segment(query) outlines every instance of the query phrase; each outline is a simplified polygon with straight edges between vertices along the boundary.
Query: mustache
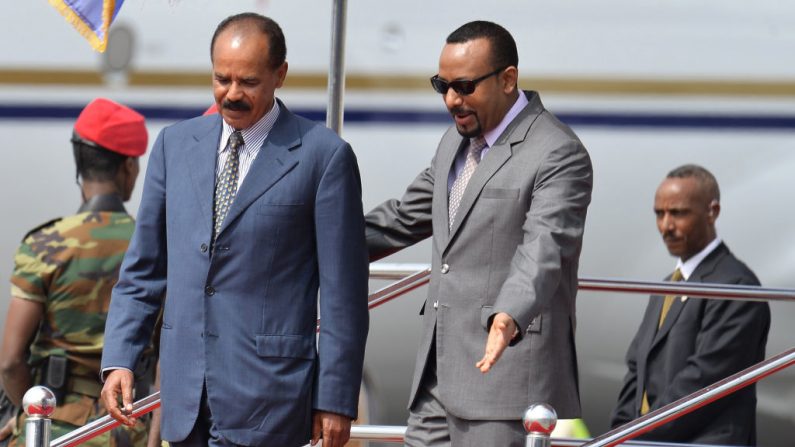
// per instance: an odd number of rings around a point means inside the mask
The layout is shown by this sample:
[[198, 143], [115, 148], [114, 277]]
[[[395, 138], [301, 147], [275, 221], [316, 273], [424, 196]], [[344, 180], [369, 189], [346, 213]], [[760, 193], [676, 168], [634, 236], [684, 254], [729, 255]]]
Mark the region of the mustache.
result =
[[463, 107], [458, 106], [449, 110], [449, 112], [453, 115], [460, 115], [474, 113], [474, 111], [470, 109]]
[[247, 103], [243, 101], [232, 101], [224, 100], [222, 104], [222, 108], [234, 111], [247, 111], [251, 110], [251, 106]]

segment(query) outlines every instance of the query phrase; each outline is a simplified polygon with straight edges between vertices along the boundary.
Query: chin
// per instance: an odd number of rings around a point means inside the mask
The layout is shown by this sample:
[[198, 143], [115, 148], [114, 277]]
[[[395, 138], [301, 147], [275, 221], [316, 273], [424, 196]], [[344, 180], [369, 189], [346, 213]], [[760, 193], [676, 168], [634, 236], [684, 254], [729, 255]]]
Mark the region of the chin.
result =
[[230, 119], [226, 117], [223, 117], [227, 124], [228, 124], [236, 130], [242, 130], [247, 128], [249, 124], [248, 122], [240, 119]]
[[476, 137], [480, 135], [480, 131], [479, 128], [470, 129], [468, 130], [459, 126], [456, 126], [457, 128], [458, 133], [462, 136], [468, 138], [472, 138]]
[[683, 254], [682, 250], [675, 248], [667, 247], [670, 255], [680, 258], [684, 255]]

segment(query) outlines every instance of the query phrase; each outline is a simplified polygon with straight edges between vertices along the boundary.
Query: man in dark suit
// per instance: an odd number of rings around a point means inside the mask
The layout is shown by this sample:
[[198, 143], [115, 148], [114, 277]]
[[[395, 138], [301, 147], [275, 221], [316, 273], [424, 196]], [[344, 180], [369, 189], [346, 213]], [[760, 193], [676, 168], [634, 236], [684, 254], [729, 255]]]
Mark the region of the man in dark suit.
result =
[[438, 74], [431, 79], [433, 88], [441, 95], [456, 124], [442, 138], [430, 167], [423, 171], [407, 189], [402, 199], [387, 201], [367, 214], [367, 241], [371, 259], [378, 259], [433, 235], [432, 272], [412, 390], [406, 444], [410, 446], [524, 446], [525, 437], [520, 418], [530, 403], [549, 402], [564, 419], [580, 416], [576, 356], [574, 342], [577, 271], [587, 207], [591, 199], [592, 171], [589, 155], [575, 134], [544, 108], [537, 92], [518, 90], [518, 54], [514, 40], [505, 28], [487, 21], [469, 22], [449, 35], [440, 57]]
[[[639, 329], [627, 352], [628, 371], [612, 419], [612, 427], [619, 426], [763, 360], [770, 321], [768, 303], [690, 298], [683, 296], [652, 296]], [[671, 171], [656, 191], [654, 208], [658, 228], [670, 253], [678, 258], [676, 271], [666, 279], [674, 281], [752, 285], [760, 285], [752, 270], [735, 257], [716, 234], [715, 223], [720, 211], [720, 197], [717, 181], [709, 171], [697, 165], [685, 165]], [[756, 386], [751, 385], [644, 435], [644, 439], [673, 442], [730, 445], [755, 445]]]
[[[368, 318], [366, 301], [368, 272], [357, 163], [350, 146], [327, 128], [292, 114], [273, 94], [283, 83], [287, 70], [284, 36], [274, 20], [248, 12], [228, 18], [218, 26], [211, 43], [214, 95], [221, 114], [198, 117], [163, 129], [155, 143], [149, 163], [135, 233], [113, 293], [102, 364], [108, 374], [102, 396], [113, 416], [127, 424], [131, 400], [132, 367], [151, 331], [166, 290], [161, 342], [162, 435], [174, 445], [207, 446], [258, 445], [299, 446], [323, 436], [325, 446], [341, 447], [348, 439], [351, 419], [356, 417]], [[316, 348], [317, 290], [323, 322]]]

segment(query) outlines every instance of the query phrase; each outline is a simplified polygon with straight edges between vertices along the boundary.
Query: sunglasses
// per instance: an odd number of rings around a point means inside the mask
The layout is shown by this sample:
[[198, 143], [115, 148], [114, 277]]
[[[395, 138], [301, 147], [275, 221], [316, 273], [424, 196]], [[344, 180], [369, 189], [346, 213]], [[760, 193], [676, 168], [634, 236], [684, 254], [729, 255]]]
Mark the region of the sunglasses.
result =
[[430, 78], [431, 85], [436, 92], [445, 95], [451, 87], [457, 94], [464, 96], [471, 94], [475, 91], [478, 83], [490, 77], [498, 74], [509, 67], [503, 67], [478, 78], [470, 80], [462, 80], [446, 81], [440, 78], [438, 74]]

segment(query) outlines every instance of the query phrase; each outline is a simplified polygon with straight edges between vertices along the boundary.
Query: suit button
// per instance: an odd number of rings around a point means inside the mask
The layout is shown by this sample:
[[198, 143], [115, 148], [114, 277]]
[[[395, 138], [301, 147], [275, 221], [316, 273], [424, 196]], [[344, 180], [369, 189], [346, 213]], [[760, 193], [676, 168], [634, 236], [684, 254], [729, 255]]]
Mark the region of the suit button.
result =
[[214, 287], [210, 286], [205, 287], [205, 291], [206, 295], [211, 296], [215, 295], [215, 291]]
[[448, 273], [449, 269], [449, 265], [447, 264], [442, 264], [440, 270], [441, 273], [444, 274]]
[[434, 309], [438, 309], [439, 305], [439, 304], [438, 300], [433, 303], [433, 305]]
[[203, 243], [200, 247], [200, 251], [203, 253], [207, 252], [208, 248], [208, 245]]

